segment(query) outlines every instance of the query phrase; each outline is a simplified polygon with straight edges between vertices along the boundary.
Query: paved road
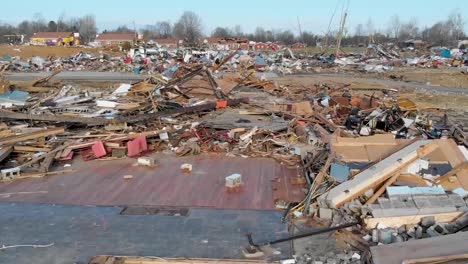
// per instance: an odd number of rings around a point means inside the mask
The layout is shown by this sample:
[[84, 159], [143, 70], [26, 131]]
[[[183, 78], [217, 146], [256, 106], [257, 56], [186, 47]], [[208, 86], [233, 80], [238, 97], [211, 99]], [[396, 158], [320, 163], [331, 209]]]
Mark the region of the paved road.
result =
[[383, 86], [387, 88], [393, 88], [398, 89], [411, 90], [417, 92], [433, 92], [438, 94], [457, 95], [461, 95], [468, 96], [468, 87], [463, 88], [459, 88], [427, 85], [428, 84], [413, 82], [408, 82], [392, 80], [371, 78], [354, 77], [350, 75], [342, 74], [298, 74], [293, 76], [303, 77], [332, 78], [346, 78], [347, 81], [359, 82], [363, 82], [371, 84], [375, 84]]
[[[358, 81], [377, 84], [390, 88], [413, 90], [416, 92], [433, 92], [438, 94], [463, 95], [468, 96], [468, 88], [457, 88], [437, 86], [433, 86], [421, 83], [411, 82], [406, 82], [391, 80], [371, 78], [365, 78], [355, 77], [344, 74], [299, 74], [293, 76], [306, 77], [328, 78], [332, 77], [341, 78], [345, 78], [350, 81]], [[78, 71], [74, 72], [70, 71], [68, 72], [62, 72], [54, 77], [54, 79], [64, 81], [85, 81], [98, 82], [102, 81], [109, 82], [129, 82], [142, 80], [150, 76], [147, 75], [138, 75], [131, 73], [107, 72], [100, 72]], [[37, 73], [9, 73], [5, 75], [8, 80], [17, 81], [32, 81], [49, 75], [51, 73], [43, 72]], [[269, 76], [269, 78], [275, 78], [275, 74]]]

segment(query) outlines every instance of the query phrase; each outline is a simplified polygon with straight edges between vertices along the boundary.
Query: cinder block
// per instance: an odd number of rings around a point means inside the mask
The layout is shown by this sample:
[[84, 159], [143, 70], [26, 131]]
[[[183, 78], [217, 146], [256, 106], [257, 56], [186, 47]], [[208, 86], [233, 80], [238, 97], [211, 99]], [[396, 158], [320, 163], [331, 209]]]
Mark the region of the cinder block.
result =
[[451, 204], [457, 207], [465, 207], [467, 206], [463, 198], [456, 194], [450, 194], [449, 197]]
[[426, 208], [431, 207], [431, 202], [430, 204], [429, 200], [424, 197], [414, 197], [413, 200], [415, 203], [417, 208]]
[[322, 219], [332, 219], [333, 215], [333, 211], [332, 209], [324, 208], [319, 208], [319, 217]]
[[388, 199], [384, 198], [379, 197], [381, 198], [378, 198], [378, 202], [380, 205], [382, 209], [388, 209], [393, 208], [392, 202]]

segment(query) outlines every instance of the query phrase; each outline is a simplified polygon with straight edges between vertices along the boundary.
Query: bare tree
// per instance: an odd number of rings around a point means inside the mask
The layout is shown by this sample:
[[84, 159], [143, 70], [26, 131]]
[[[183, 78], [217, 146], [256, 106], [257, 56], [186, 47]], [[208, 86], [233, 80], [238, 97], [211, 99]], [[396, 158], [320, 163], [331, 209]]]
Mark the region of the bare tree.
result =
[[396, 15], [393, 15], [390, 21], [390, 31], [395, 39], [398, 39], [400, 35], [401, 22], [400, 21], [399, 16], [395, 14]]
[[79, 29], [80, 37], [85, 43], [89, 43], [96, 35], [97, 31], [96, 23], [94, 15], [86, 15], [80, 18]]
[[213, 31], [211, 35], [212, 37], [223, 38], [231, 37], [232, 35], [229, 29], [228, 28], [220, 27], [216, 27]]
[[182, 39], [189, 43], [196, 43], [202, 36], [202, 22], [200, 17], [196, 13], [189, 11], [185, 11], [174, 26], [174, 34], [177, 38]]
[[411, 20], [406, 23], [402, 24], [400, 30], [399, 39], [404, 40], [410, 39], [414, 39], [418, 37], [419, 33], [419, 29], [417, 25], [418, 23], [416, 18], [412, 18]]
[[239, 25], [235, 25], [237, 26], [234, 26], [233, 32], [232, 32], [234, 37], [238, 37], [238, 38], [243, 36], [244, 35], [242, 29], [243, 28]]
[[454, 11], [448, 16], [447, 26], [449, 26], [451, 31], [452, 38], [455, 40], [460, 40], [463, 35], [464, 35], [464, 31], [463, 29], [465, 24], [462, 17], [461, 13], [458, 11]]
[[33, 32], [35, 33], [40, 32], [47, 31], [47, 25], [46, 21], [42, 15], [41, 13], [35, 13], [33, 17], [32, 26]]
[[287, 45], [290, 45], [294, 43], [295, 41], [295, 37], [293, 33], [291, 31], [287, 30], [282, 32], [281, 31], [278, 35], [277, 33], [277, 39]]
[[262, 42], [266, 42], [267, 40], [267, 38], [265, 30], [261, 27], [257, 27], [255, 31], [254, 36], [255, 41]]
[[355, 29], [355, 34], [353, 34], [357, 37], [362, 37], [364, 34], [364, 29], [362, 24], [358, 24]]
[[59, 17], [57, 21], [57, 31], [59, 32], [66, 31], [68, 28], [68, 26], [66, 22], [66, 16], [65, 12], [62, 12]]
[[159, 21], [161, 22], [157, 22], [155, 26], [158, 37], [159, 38], [168, 38], [172, 36], [172, 26], [170, 22], [168, 21]]
[[369, 43], [373, 43], [374, 42], [374, 38], [373, 38], [375, 31], [374, 25], [372, 20], [373, 19], [369, 18], [366, 23], [366, 31], [369, 38]]

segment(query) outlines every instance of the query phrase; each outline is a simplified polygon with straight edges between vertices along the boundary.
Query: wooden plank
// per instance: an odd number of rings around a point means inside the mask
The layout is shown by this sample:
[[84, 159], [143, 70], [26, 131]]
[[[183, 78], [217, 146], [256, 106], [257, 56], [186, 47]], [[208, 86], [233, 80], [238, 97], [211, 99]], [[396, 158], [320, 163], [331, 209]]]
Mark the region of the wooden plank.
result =
[[401, 170], [399, 170], [380, 187], [366, 202], [365, 205], [369, 205], [373, 203], [385, 192], [386, 188], [395, 182], [399, 176]]
[[13, 147], [9, 146], [5, 146], [7, 147], [2, 147], [0, 150], [0, 162], [7, 158], [11, 153], [13, 151]]
[[102, 261], [107, 261], [110, 259], [116, 263], [131, 264], [162, 264], [166, 263], [177, 264], [243, 264], [241, 263], [249, 264], [253, 264], [260, 263], [264, 264], [269, 263], [280, 263], [277, 261], [253, 260], [245, 259], [238, 259], [240, 260], [232, 259], [213, 259], [183, 258], [172, 258], [150, 257], [143, 257], [121, 256], [94, 256], [88, 264], [99, 264], [108, 263]]
[[321, 169], [317, 176], [316, 176], [314, 181], [313, 184], [318, 188], [322, 183], [328, 170], [331, 165], [331, 164], [334, 159], [333, 155], [331, 154], [330, 153], [324, 165]]
[[352, 138], [346, 137], [335, 137], [335, 140], [331, 141], [334, 146], [352, 146], [375, 145], [381, 145], [385, 146], [390, 145], [397, 145], [397, 143], [393, 135], [389, 134], [378, 134], [373, 136], [363, 137]]
[[372, 218], [368, 218], [364, 219], [365, 226], [369, 229], [375, 228], [379, 223], [392, 228], [398, 228], [404, 225], [411, 224], [419, 224], [422, 218], [428, 216], [434, 216], [436, 222], [444, 223], [445, 222], [451, 222], [455, 220], [459, 217], [465, 213], [461, 212], [450, 212], [452, 213], [430, 214], [419, 215], [401, 216], [390, 217]]
[[[48, 172], [50, 167], [52, 164], [54, 160], [56, 155], [55, 154], [53, 155], [48, 155], [48, 156], [44, 158], [44, 160], [41, 164], [39, 170], [39, 172], [45, 173], [43, 172]], [[54, 149], [59, 147], [60, 145], [60, 143], [55, 143], [53, 147]], [[54, 151], [56, 153], [60, 151]]]
[[468, 254], [456, 254], [458, 255], [438, 256], [436, 257], [422, 258], [415, 259], [405, 260], [401, 263], [403, 264], [429, 264], [446, 263], [455, 260], [468, 260]]
[[442, 176], [437, 179], [436, 178], [436, 183], [439, 184], [443, 183], [441, 182], [449, 181], [450, 177], [455, 175], [464, 170], [468, 169], [468, 162], [464, 162], [455, 167], [451, 170]]
[[454, 234], [422, 239], [403, 242], [386, 245], [371, 247], [372, 258], [374, 264], [402, 264], [404, 260], [423, 258], [446, 256], [464, 254], [468, 254], [468, 232], [459, 232]]
[[12, 144], [24, 141], [33, 139], [37, 139], [43, 137], [55, 135], [66, 132], [64, 128], [50, 128], [52, 129], [48, 129], [41, 131], [25, 134], [6, 137], [0, 139], [0, 145], [3, 145]]
[[420, 176], [412, 174], [400, 174], [400, 175], [394, 185], [402, 186], [419, 187], [425, 187], [430, 186], [429, 183]]
[[68, 147], [68, 144], [66, 144], [51, 151], [47, 153], [38, 157], [33, 158], [31, 161], [24, 163], [17, 167], [21, 168], [24, 168], [36, 163], [45, 158], [51, 155], [55, 157], [55, 153], [64, 149]]
[[15, 145], [13, 148], [14, 152], [47, 152], [51, 150], [51, 148], [43, 147], [24, 146]]

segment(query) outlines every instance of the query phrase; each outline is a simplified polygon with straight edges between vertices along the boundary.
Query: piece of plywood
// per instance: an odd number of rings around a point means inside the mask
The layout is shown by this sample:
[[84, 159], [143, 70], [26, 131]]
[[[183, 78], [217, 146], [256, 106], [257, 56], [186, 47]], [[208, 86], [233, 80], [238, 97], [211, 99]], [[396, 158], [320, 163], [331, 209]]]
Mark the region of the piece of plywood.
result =
[[13, 149], [13, 147], [9, 146], [5, 146], [7, 147], [1, 147], [0, 150], [0, 162], [7, 158], [11, 153]]
[[410, 241], [378, 246], [371, 247], [370, 250], [372, 254], [373, 264], [401, 264], [406, 260], [434, 257], [446, 256], [462, 254], [468, 254], [468, 232], [458, 232], [458, 233], [447, 235]]
[[451, 222], [455, 220], [459, 217], [465, 213], [462, 212], [451, 212], [449, 213], [445, 213], [425, 215], [418, 215], [402, 216], [388, 217], [372, 218], [368, 218], [364, 219], [365, 226], [369, 229], [376, 228], [378, 224], [382, 224], [388, 227], [393, 228], [398, 228], [404, 225], [419, 224], [422, 218], [428, 216], [434, 216], [436, 222], [444, 223], [445, 222]]
[[33, 139], [37, 139], [43, 137], [55, 135], [63, 133], [65, 131], [64, 128], [50, 128], [52, 129], [47, 129], [40, 131], [25, 134], [19, 135], [15, 135], [3, 138], [0, 139], [0, 145], [6, 145]]
[[346, 137], [335, 137], [333, 141], [332, 142], [333, 145], [338, 146], [351, 146], [374, 145], [397, 145], [397, 143], [393, 135], [391, 134], [378, 134], [373, 136], [361, 137], [354, 138]]
[[142, 257], [120, 256], [94, 256], [88, 264], [152, 264], [165, 264], [169, 263], [174, 264], [241, 264], [270, 263], [280, 263], [278, 262], [274, 262], [259, 260], [252, 260], [244, 259], [240, 260], [222, 259], [180, 259], [172, 258], [150, 257]]
[[407, 174], [400, 174], [400, 175], [394, 185], [401, 186], [420, 187], [425, 187], [430, 186], [429, 183], [420, 176], [406, 173]]

